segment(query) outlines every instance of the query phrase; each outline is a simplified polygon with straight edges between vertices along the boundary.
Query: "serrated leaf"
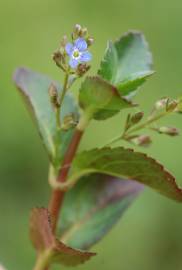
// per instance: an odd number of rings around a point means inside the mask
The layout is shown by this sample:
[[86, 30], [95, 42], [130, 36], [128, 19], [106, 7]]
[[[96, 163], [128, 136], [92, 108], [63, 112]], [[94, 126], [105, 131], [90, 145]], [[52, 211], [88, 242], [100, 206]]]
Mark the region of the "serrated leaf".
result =
[[152, 71], [147, 71], [145, 72], [140, 72], [134, 73], [129, 76], [117, 84], [117, 88], [123, 96], [127, 96], [132, 94], [133, 95], [135, 90], [142, 84], [146, 81], [147, 78], [151, 76], [154, 72]]
[[66, 193], [60, 217], [59, 232], [61, 236], [61, 241], [75, 248], [88, 249], [99, 241], [112, 227], [120, 218], [131, 203], [136, 197], [142, 189], [142, 185], [132, 181], [121, 181], [114, 177], [111, 177], [107, 175], [97, 174], [83, 177], [72, 189]]
[[133, 107], [132, 103], [128, 102], [125, 98], [121, 98], [117, 91], [117, 89], [113, 86], [101, 78], [99, 77], [87, 77], [83, 83], [82, 83], [79, 96], [79, 102], [82, 109], [86, 111], [91, 112], [95, 120], [103, 120], [108, 118], [119, 112], [119, 111], [123, 109]]
[[70, 181], [74, 181], [84, 175], [94, 173], [101, 173], [106, 174], [120, 178], [126, 180], [134, 180], [146, 185], [154, 189], [160, 193], [170, 198], [178, 201], [182, 201], [182, 191], [177, 185], [173, 176], [169, 172], [164, 169], [164, 167], [155, 160], [145, 154], [134, 151], [130, 149], [126, 149], [122, 147], [116, 148], [109, 148], [95, 149], [88, 151], [83, 152], [77, 155], [73, 163], [70, 177]]
[[56, 239], [52, 231], [51, 222], [51, 218], [47, 209], [43, 208], [34, 208], [32, 211], [30, 223], [30, 234], [32, 242], [34, 246], [39, 253], [39, 254], [44, 252], [48, 249], [51, 255], [50, 256], [49, 262], [52, 263], [59, 263], [68, 266], [74, 266], [83, 263], [89, 259], [96, 254], [91, 252], [83, 251], [69, 247]]
[[152, 57], [148, 47], [148, 45], [142, 33], [134, 31], [130, 31], [124, 35], [118, 40], [115, 42], [109, 42], [103, 59], [98, 73], [101, 77], [108, 81], [119, 89], [122, 96], [129, 96], [130, 93], [134, 91], [145, 81], [148, 76], [152, 74]]
[[[49, 155], [52, 162], [55, 166], [59, 166], [69, 143], [72, 137], [74, 131], [72, 129], [68, 131], [64, 131], [58, 132], [56, 126], [56, 122], [55, 113], [52, 107], [48, 93], [48, 89], [51, 83], [54, 83], [59, 91], [61, 91], [60, 85], [44, 75], [36, 73], [26, 68], [20, 68], [15, 71], [14, 77], [14, 81], [17, 87], [20, 91], [29, 107], [30, 107], [37, 124], [39, 131]], [[61, 115], [62, 119], [68, 114], [72, 113], [78, 116], [78, 108], [70, 94], [67, 94], [65, 98], [64, 103], [62, 107]]]

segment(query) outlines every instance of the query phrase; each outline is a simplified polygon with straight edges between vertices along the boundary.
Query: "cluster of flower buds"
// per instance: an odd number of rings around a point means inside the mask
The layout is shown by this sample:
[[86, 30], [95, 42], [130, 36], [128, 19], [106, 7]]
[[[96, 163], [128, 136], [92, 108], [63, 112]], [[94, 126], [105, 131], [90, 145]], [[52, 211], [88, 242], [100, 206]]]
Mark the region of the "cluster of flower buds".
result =
[[154, 110], [154, 111], [163, 110], [163, 109], [168, 112], [178, 112], [178, 108], [181, 103], [181, 101], [179, 100], [171, 99], [166, 97], [164, 98], [163, 98], [159, 100], [155, 103]]
[[90, 46], [94, 43], [94, 39], [93, 38], [89, 36], [87, 28], [83, 27], [82, 27], [78, 24], [77, 23], [74, 27], [72, 34], [72, 40], [74, 41], [79, 38], [84, 38], [86, 40], [88, 47]]
[[69, 74], [74, 74], [78, 77], [82, 77], [90, 68], [90, 64], [89, 66], [88, 63], [92, 58], [92, 56], [88, 49], [93, 43], [94, 39], [88, 35], [88, 31], [86, 27], [82, 27], [78, 24], [76, 24], [71, 35], [72, 42], [68, 42], [67, 38], [68, 37], [64, 36], [60, 44], [60, 46], [58, 50], [53, 54], [53, 59], [58, 67], [62, 69], [63, 71], [68, 73], [69, 71]]
[[138, 146], [141, 146], [146, 147], [150, 145], [152, 141], [151, 140], [150, 136], [146, 135], [130, 135], [130, 128], [131, 128], [135, 125], [139, 123], [142, 119], [144, 115], [144, 113], [140, 111], [132, 115], [130, 113], [127, 117], [126, 123], [125, 126], [124, 133], [122, 137], [122, 138], [128, 142], [134, 144]]
[[[144, 115], [143, 112], [138, 112], [134, 114], [133, 115], [129, 114], [126, 121], [123, 136], [122, 134], [121, 138], [129, 142], [139, 146], [148, 146], [152, 143], [150, 136], [146, 135], [135, 135], [137, 134], [135, 133], [144, 128], [148, 128], [155, 131], [160, 134], [165, 134], [173, 137], [179, 135], [179, 130], [175, 127], [164, 126], [160, 127], [156, 127], [156, 121], [165, 116], [171, 113], [176, 112], [182, 112], [182, 99], [178, 99], [176, 100], [168, 98], [163, 98], [161, 99], [155, 103], [154, 107], [148, 118], [142, 124], [137, 126], [136, 128], [131, 128], [135, 125], [139, 123], [142, 119]], [[155, 126], [152, 125], [155, 124]]]

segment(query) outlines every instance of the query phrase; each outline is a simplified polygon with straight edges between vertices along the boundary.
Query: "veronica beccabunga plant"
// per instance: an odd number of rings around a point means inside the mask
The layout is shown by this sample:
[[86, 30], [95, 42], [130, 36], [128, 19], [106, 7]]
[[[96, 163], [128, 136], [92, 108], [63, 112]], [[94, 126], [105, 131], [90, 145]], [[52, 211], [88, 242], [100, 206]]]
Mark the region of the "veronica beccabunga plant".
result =
[[[121, 147], [114, 147], [114, 143], [120, 140], [133, 145], [148, 146], [152, 141], [151, 137], [142, 131], [151, 130], [160, 134], [166, 134], [174, 137], [180, 133], [177, 128], [169, 126], [160, 126], [157, 121], [171, 114], [176, 114], [182, 112], [182, 103], [181, 98], [174, 99], [167, 97], [158, 100], [154, 105], [149, 115], [144, 118], [144, 114], [133, 101], [139, 87], [153, 74], [152, 65], [152, 57], [144, 37], [140, 32], [130, 31], [114, 42], [108, 42], [106, 50], [98, 72], [95, 76], [85, 78], [80, 86], [78, 100], [74, 99], [71, 93], [71, 88], [75, 81], [84, 76], [89, 71], [92, 58], [90, 50], [94, 40], [89, 35], [87, 29], [75, 24], [70, 41], [64, 36], [58, 49], [53, 55], [53, 59], [64, 75], [64, 81], [62, 85], [45, 76], [34, 72], [26, 68], [18, 68], [13, 76], [17, 87], [31, 107], [44, 145], [50, 158], [49, 177], [48, 181], [52, 190], [51, 197], [47, 208], [34, 208], [31, 213], [30, 228], [30, 234], [33, 245], [37, 252], [37, 259], [33, 270], [49, 270], [54, 262], [69, 266], [74, 266], [84, 262], [97, 254], [88, 250], [104, 236], [119, 219], [130, 204], [143, 188], [143, 185], [149, 186], [158, 192], [176, 201], [182, 202], [182, 191], [177, 185], [173, 176], [159, 163], [145, 154]], [[113, 117], [124, 109], [129, 111], [123, 129], [103, 147], [77, 153], [78, 147], [87, 127], [92, 120], [103, 121]]]

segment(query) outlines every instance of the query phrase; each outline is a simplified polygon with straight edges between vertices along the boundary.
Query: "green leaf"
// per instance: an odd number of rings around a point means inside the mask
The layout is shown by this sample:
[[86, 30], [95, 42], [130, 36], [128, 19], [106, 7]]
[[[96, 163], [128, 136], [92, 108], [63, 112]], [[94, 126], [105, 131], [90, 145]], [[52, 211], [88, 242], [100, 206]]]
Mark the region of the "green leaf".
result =
[[133, 107], [132, 103], [128, 102], [125, 98], [121, 98], [117, 91], [117, 89], [113, 86], [101, 78], [99, 77], [87, 77], [83, 83], [82, 83], [79, 96], [79, 102], [82, 109], [93, 115], [94, 119], [99, 120], [103, 120], [108, 118], [119, 112], [119, 111], [123, 109]]
[[[59, 92], [61, 88], [58, 83], [52, 81], [51, 79], [44, 75], [36, 73], [26, 68], [20, 68], [16, 70], [14, 76], [14, 80], [17, 87], [20, 91], [23, 96], [25, 101], [29, 106], [37, 124], [39, 132], [42, 138], [51, 160], [54, 166], [59, 166], [73, 134], [73, 129], [66, 131], [58, 131], [56, 127], [56, 122], [55, 113], [52, 107], [49, 96], [48, 91], [49, 86], [53, 82], [56, 86]], [[78, 116], [78, 108], [75, 103], [71, 95], [67, 94], [64, 101], [61, 114], [62, 119], [68, 114], [72, 113]]]
[[35, 248], [39, 253], [39, 254], [43, 254], [44, 252], [49, 251], [51, 255], [49, 261], [49, 263], [59, 263], [68, 266], [75, 266], [79, 264], [83, 263], [88, 260], [93, 256], [97, 254], [91, 252], [85, 251], [83, 251], [69, 247], [61, 242], [57, 240], [52, 231], [51, 224], [51, 218], [47, 209], [45, 208], [34, 208], [32, 211], [31, 215], [30, 224], [30, 236], [33, 244]]
[[154, 189], [160, 193], [170, 198], [178, 201], [182, 201], [182, 191], [177, 185], [173, 176], [169, 172], [165, 170], [163, 166], [153, 159], [142, 153], [136, 152], [130, 149], [126, 149], [122, 147], [112, 148], [114, 149], [109, 148], [95, 149], [88, 151], [83, 152], [77, 155], [73, 163], [70, 177], [70, 181], [75, 181], [81, 177], [81, 176], [93, 173], [101, 173], [106, 174], [120, 178], [126, 180], [128, 179], [137, 181], [150, 187]]
[[144, 72], [140, 72], [134, 73], [129, 76], [123, 80], [119, 83], [117, 84], [117, 88], [123, 96], [130, 96], [134, 94], [136, 89], [142, 84], [146, 81], [147, 78], [151, 76], [154, 72], [152, 71], [148, 71]]
[[148, 45], [142, 33], [134, 31], [131, 31], [122, 36], [120, 39], [115, 42], [109, 42], [103, 59], [98, 73], [101, 77], [108, 81], [119, 89], [122, 96], [128, 96], [132, 92], [136, 90], [152, 73], [152, 56], [149, 50]]
[[89, 248], [100, 240], [112, 227], [120, 218], [124, 212], [142, 189], [142, 185], [139, 184], [132, 181], [121, 181], [116, 178], [100, 174], [94, 174], [92, 175], [83, 177], [71, 190], [66, 193], [60, 217], [59, 232], [61, 236], [61, 241], [75, 248], [84, 249], [84, 250]]

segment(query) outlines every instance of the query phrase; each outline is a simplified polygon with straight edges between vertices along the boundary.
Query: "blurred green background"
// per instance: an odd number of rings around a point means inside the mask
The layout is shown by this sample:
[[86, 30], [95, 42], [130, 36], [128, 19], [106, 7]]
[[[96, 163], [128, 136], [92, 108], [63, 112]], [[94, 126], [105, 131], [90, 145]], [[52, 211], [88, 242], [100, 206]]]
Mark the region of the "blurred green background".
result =
[[[28, 230], [28, 222], [30, 209], [35, 206], [47, 206], [49, 191], [47, 183], [47, 171], [48, 161], [36, 130], [33, 125], [26, 109], [12, 82], [12, 73], [17, 66], [25, 65], [40, 72], [46, 73], [56, 79], [61, 80], [60, 72], [55, 66], [51, 59], [52, 52], [56, 49], [63, 34], [71, 32], [73, 25], [77, 23], [87, 26], [95, 41], [92, 51], [94, 55], [93, 66], [90, 73], [94, 74], [97, 69], [108, 39], [115, 39], [129, 29], [140, 29], [145, 33], [153, 53], [156, 73], [142, 88], [136, 99], [141, 104], [141, 108], [147, 111], [158, 98], [168, 95], [175, 97], [182, 94], [182, 49], [182, 16], [182, 0], [176, 0], [114, 0], [110, 1], [96, 0], [89, 1], [81, 0], [72, 1], [68, 0], [0, 0], [0, 113], [1, 117], [0, 124], [0, 260], [8, 270], [25, 270], [32, 269], [35, 257], [34, 251], [29, 241]], [[147, 188], [126, 213], [124, 217], [120, 222], [93, 250], [98, 251], [98, 256], [76, 269], [133, 270], [182, 270], [182, 206], [159, 195]], [[151, 148], [147, 149], [147, 153], [155, 157], [163, 163], [177, 178], [178, 183], [182, 185], [182, 170], [181, 166], [182, 152], [182, 136], [174, 139], [163, 136], [154, 136], [155, 140]], [[118, 116], [101, 124], [96, 122], [92, 123], [82, 142], [81, 148], [88, 148], [102, 144], [121, 131], [122, 115]], [[182, 129], [182, 116], [176, 116], [162, 122], [174, 124]], [[64, 267], [55, 267], [55, 269], [64, 269]]]

